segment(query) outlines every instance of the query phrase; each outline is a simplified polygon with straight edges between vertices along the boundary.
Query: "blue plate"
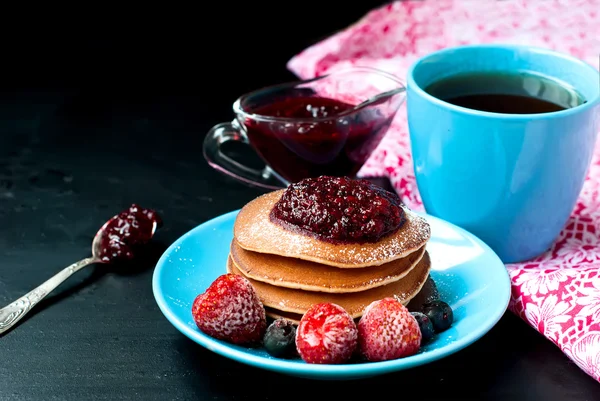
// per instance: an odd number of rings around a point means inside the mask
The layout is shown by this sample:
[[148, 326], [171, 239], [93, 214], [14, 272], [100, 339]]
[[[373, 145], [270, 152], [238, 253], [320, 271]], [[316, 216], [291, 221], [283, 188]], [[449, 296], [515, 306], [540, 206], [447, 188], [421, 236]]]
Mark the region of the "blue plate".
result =
[[153, 275], [153, 292], [159, 307], [169, 321], [187, 337], [214, 352], [237, 361], [260, 368], [300, 377], [320, 379], [351, 379], [368, 377], [397, 371], [425, 364], [447, 356], [464, 348], [480, 338], [495, 325], [507, 309], [510, 296], [510, 281], [504, 265], [495, 253], [481, 241], [466, 231], [435, 217], [424, 215], [431, 226], [432, 236], [427, 246], [432, 262], [431, 276], [436, 283], [442, 299], [449, 303], [454, 311], [454, 323], [450, 329], [438, 335], [413, 356], [385, 362], [332, 365], [307, 364], [300, 360], [289, 360], [273, 358], [261, 349], [254, 349], [233, 345], [211, 338], [197, 329], [191, 314], [191, 306], [196, 296], [201, 293], [220, 275], [226, 273], [226, 262], [232, 237], [234, 221], [238, 210], [205, 222], [181, 237], [168, 248], [158, 262]]

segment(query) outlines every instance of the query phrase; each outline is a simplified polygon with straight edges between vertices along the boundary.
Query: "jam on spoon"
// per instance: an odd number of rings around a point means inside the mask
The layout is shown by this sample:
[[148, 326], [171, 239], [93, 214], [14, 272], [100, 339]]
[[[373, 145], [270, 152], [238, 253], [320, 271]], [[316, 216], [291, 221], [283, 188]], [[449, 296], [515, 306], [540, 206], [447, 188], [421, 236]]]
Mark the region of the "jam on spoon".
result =
[[150, 241], [157, 229], [162, 225], [162, 221], [155, 211], [142, 208], [134, 204], [130, 208], [113, 217], [104, 224], [95, 235], [92, 244], [92, 256], [81, 260], [65, 268], [42, 284], [23, 296], [0, 310], [0, 335], [7, 331], [12, 327], [40, 301], [59, 285], [76, 272], [88, 265], [98, 263], [112, 263], [117, 261], [131, 259], [142, 245]]
[[94, 251], [102, 262], [106, 263], [121, 259], [132, 259], [136, 248], [150, 241], [156, 229], [162, 225], [162, 221], [156, 212], [152, 210], [142, 208], [135, 204], [128, 209], [123, 211], [119, 214], [108, 221], [98, 233], [94, 241], [97, 247]]

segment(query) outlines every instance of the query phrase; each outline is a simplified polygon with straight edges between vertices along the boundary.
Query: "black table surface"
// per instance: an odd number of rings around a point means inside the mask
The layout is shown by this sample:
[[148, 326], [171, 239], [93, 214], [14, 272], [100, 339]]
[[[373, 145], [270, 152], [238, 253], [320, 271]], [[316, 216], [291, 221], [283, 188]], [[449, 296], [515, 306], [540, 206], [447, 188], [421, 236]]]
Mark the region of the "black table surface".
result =
[[353, 399], [393, 399], [600, 400], [600, 387], [548, 341], [509, 312], [488, 334], [467, 349], [430, 365], [371, 379], [348, 382], [310, 381], [258, 370], [211, 353], [182, 335], [163, 317], [153, 298], [151, 280], [155, 262], [168, 245], [189, 230], [207, 220], [240, 207], [262, 192], [224, 177], [207, 166], [201, 155], [202, 137], [213, 124], [231, 119], [231, 104], [237, 96], [252, 89], [295, 78], [284, 67], [289, 57], [317, 40], [355, 21], [379, 1], [350, 6], [351, 2], [332, 2], [316, 12], [306, 5], [217, 4], [201, 13], [181, 9], [177, 17], [109, 23], [102, 22], [58, 32], [50, 27], [39, 28], [28, 37], [2, 37], [3, 73], [0, 83], [0, 304], [7, 305], [67, 265], [89, 255], [93, 233], [106, 219], [133, 203], [156, 209], [166, 221], [146, 255], [128, 267], [92, 266], [76, 274], [41, 302], [18, 326], [0, 338], [0, 400], [130, 400]]

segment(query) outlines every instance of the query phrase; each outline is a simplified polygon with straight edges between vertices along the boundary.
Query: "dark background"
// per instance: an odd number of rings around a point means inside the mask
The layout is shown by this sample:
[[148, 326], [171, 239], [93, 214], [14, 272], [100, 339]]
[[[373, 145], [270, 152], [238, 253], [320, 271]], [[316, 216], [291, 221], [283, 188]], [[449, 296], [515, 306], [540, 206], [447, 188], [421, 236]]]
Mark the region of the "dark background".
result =
[[356, 20], [380, 2], [316, 2], [241, 3], [221, 2], [196, 4], [197, 9], [139, 9], [135, 13], [92, 5], [86, 10], [66, 10], [57, 17], [37, 9], [35, 22], [26, 14], [6, 15], [0, 42], [0, 244], [0, 305], [8, 304], [68, 264], [87, 256], [94, 231], [108, 218], [133, 202], [158, 210], [166, 221], [148, 255], [129, 267], [92, 266], [74, 276], [33, 310], [16, 328], [0, 339], [0, 400], [110, 400], [373, 399], [595, 400], [600, 398], [600, 386], [569, 361], [554, 345], [509, 313], [488, 335], [462, 352], [430, 365], [366, 381], [346, 382], [312, 382], [261, 371], [222, 358], [193, 343], [171, 326], [157, 308], [150, 288], [155, 260], [171, 242], [193, 227], [213, 217], [238, 208], [262, 192], [229, 180], [208, 168], [201, 156], [202, 137], [213, 124], [231, 119], [231, 103], [243, 92], [294, 78], [284, 67], [289, 58], [307, 46]]

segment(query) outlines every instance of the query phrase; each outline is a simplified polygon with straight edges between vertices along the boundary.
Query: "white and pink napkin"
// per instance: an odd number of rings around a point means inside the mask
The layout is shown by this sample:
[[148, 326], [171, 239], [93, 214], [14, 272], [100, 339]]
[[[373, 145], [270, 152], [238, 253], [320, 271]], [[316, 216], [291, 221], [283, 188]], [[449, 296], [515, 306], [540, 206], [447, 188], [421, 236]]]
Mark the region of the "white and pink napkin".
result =
[[[355, 24], [293, 57], [287, 67], [301, 78], [311, 78], [343, 67], [355, 65], [376, 67], [404, 77], [409, 66], [419, 57], [442, 48], [464, 44], [487, 43], [523, 44], [544, 47], [571, 54], [598, 68], [600, 56], [600, 0], [434, 0], [428, 1], [398, 1], [372, 11]], [[600, 381], [600, 146], [597, 146], [591, 168], [582, 192], [568, 224], [550, 250], [536, 259], [526, 263], [507, 265], [512, 281], [512, 295], [510, 309], [559, 347], [565, 354], [593, 378]], [[413, 209], [423, 210], [415, 180], [411, 158], [404, 106], [384, 140], [360, 172], [362, 176], [388, 176], [406, 204]]]

